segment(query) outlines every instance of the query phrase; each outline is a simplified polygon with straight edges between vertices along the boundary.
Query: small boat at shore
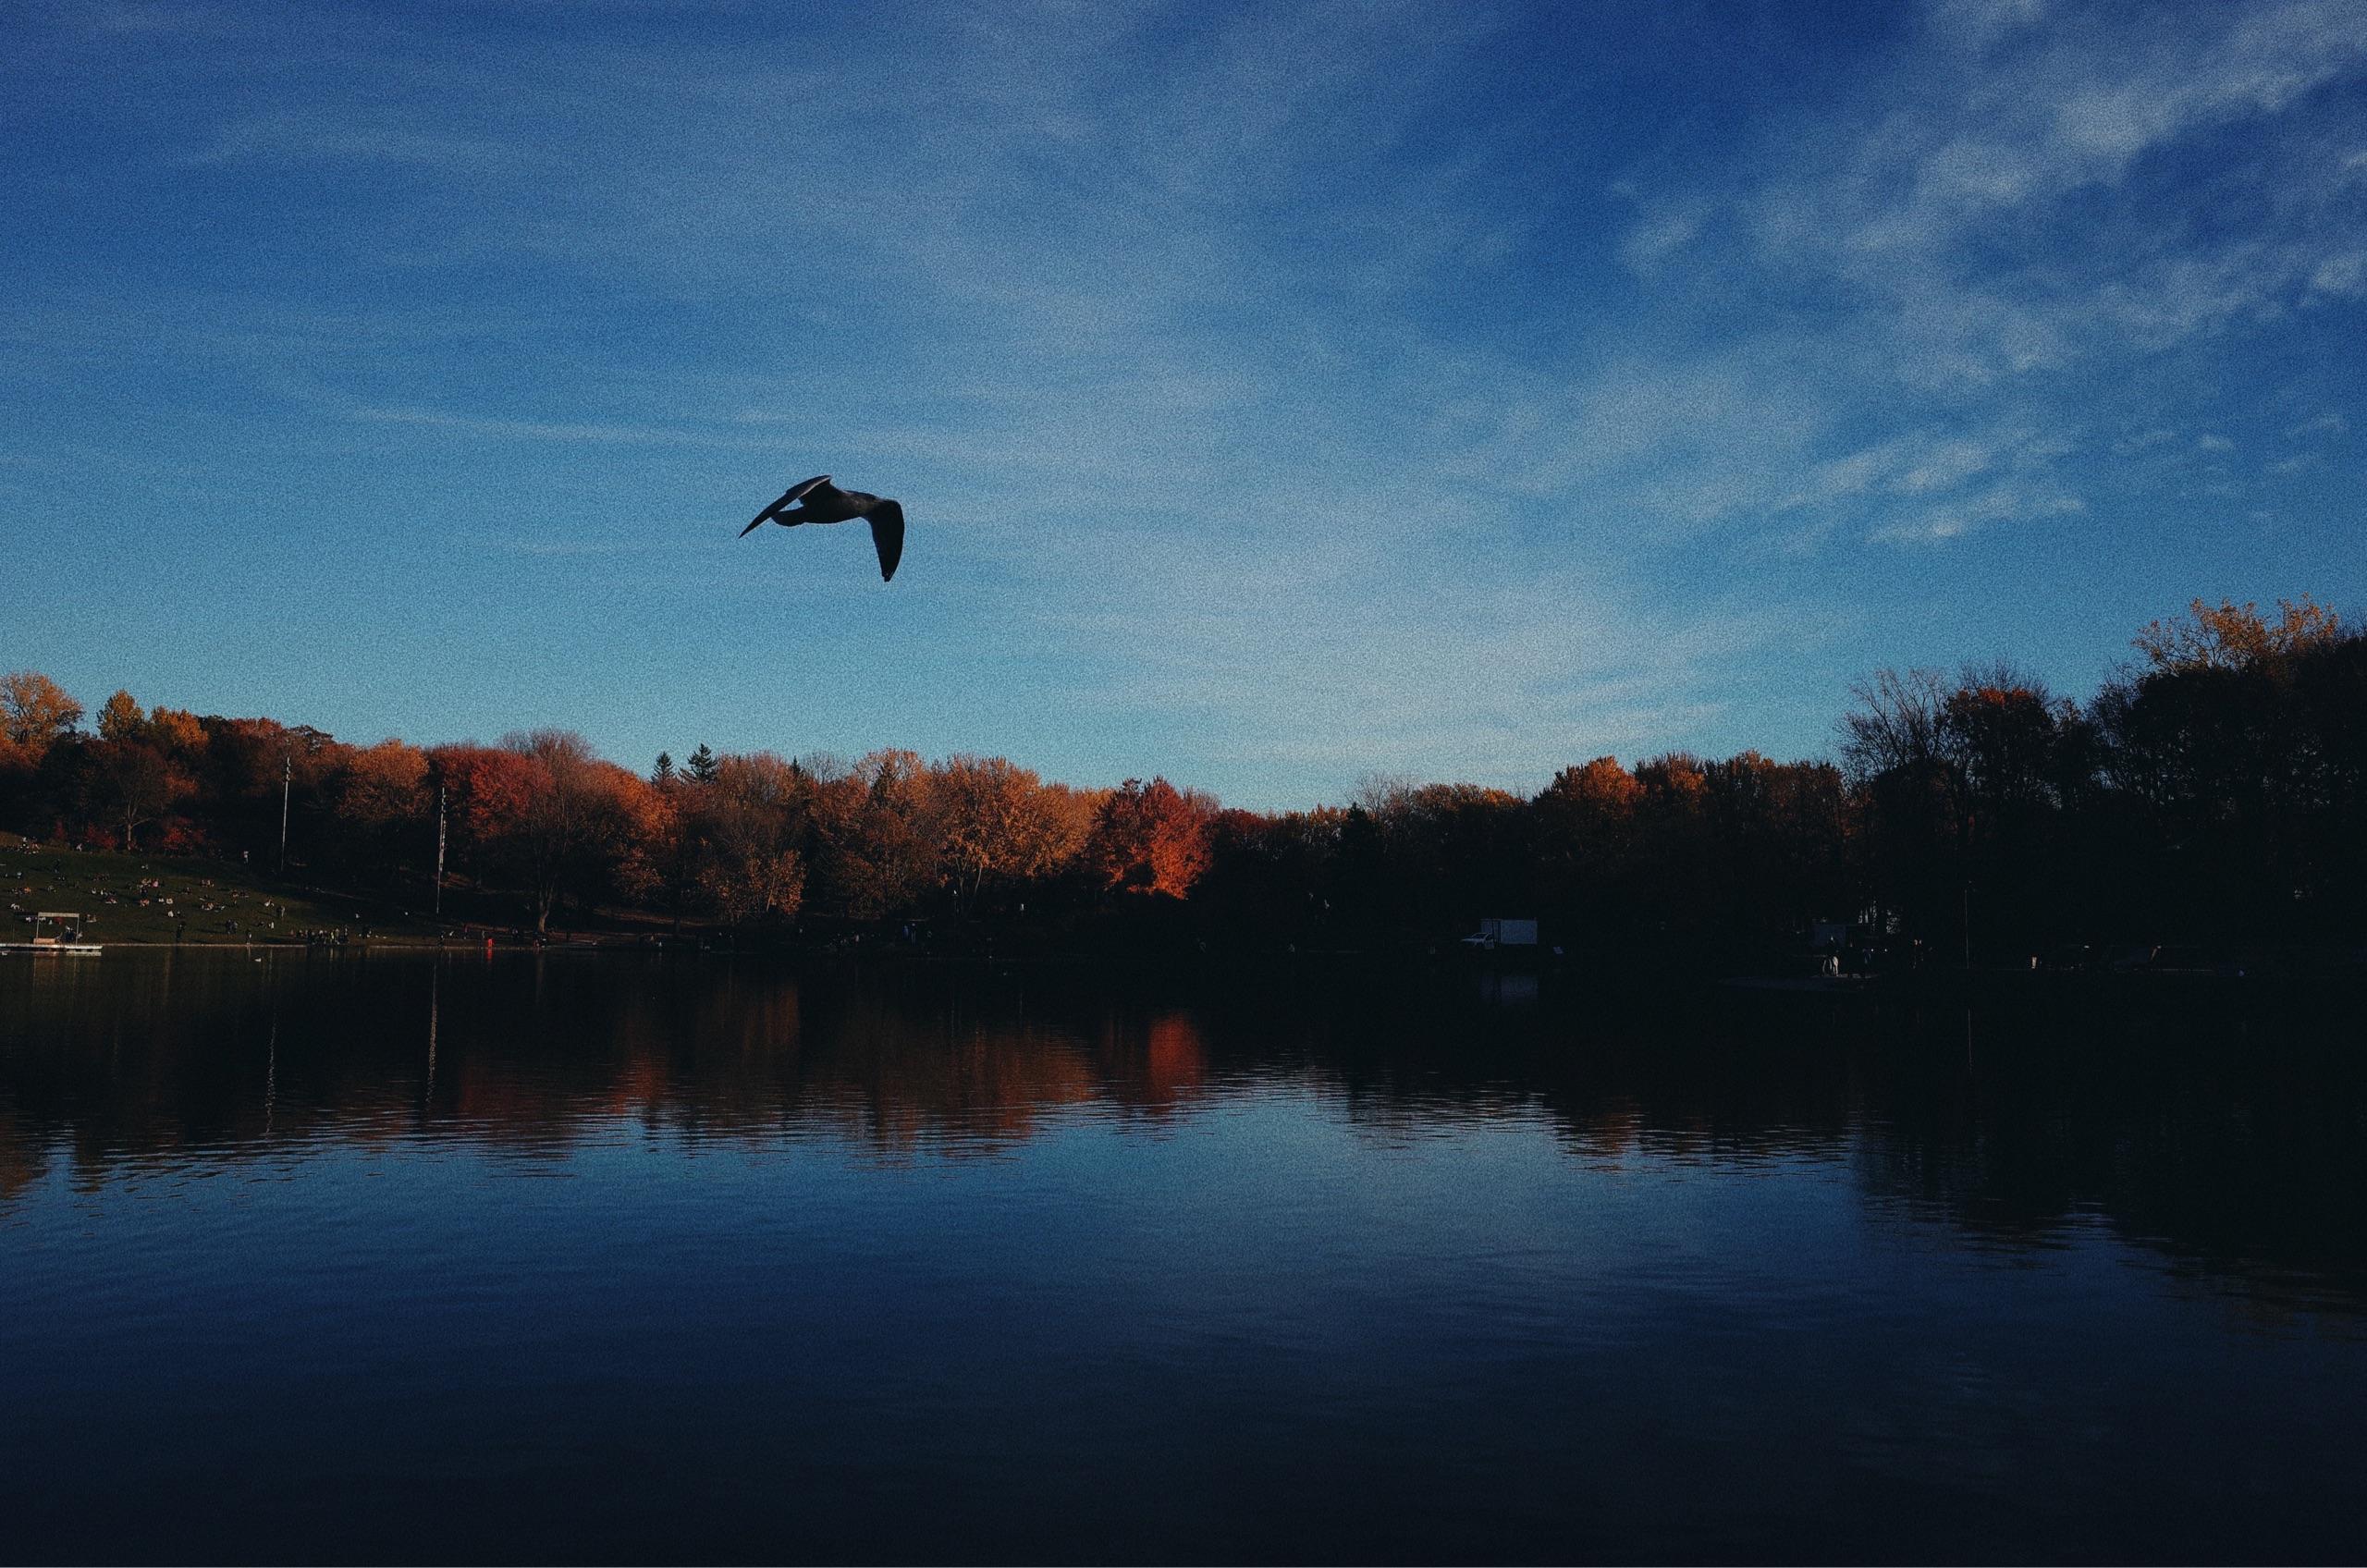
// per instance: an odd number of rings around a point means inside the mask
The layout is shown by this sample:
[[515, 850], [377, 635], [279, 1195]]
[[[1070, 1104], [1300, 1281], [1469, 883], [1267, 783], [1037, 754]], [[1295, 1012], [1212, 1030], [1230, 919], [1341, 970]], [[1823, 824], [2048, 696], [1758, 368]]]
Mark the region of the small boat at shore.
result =
[[102, 950], [101, 945], [85, 939], [83, 915], [74, 912], [36, 912], [32, 917], [32, 933], [30, 941], [0, 943], [0, 953], [23, 953], [34, 956], [98, 956]]

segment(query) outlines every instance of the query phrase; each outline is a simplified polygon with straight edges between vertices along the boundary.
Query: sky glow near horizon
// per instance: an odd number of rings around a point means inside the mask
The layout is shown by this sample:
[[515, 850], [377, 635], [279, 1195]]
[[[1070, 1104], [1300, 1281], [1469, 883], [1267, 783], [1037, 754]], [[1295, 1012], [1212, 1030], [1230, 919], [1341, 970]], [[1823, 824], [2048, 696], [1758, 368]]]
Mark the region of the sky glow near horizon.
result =
[[[1256, 808], [1344, 801], [1372, 774], [1540, 788], [1558, 767], [1605, 753], [1826, 753], [1850, 683], [1874, 669], [2007, 656], [2084, 699], [2145, 622], [2198, 597], [2366, 604], [2367, 4], [1793, 6], [539, 5], [46, 5], [16, 9], [0, 58], [0, 252], [13, 300], [0, 319], [0, 668], [45, 670], [93, 710], [107, 694], [427, 743], [558, 724], [643, 770], [659, 750], [993, 752], [1079, 785], [1160, 774]], [[734, 534], [788, 483], [819, 472], [902, 500], [912, 531], [896, 583], [880, 584], [862, 526]]]

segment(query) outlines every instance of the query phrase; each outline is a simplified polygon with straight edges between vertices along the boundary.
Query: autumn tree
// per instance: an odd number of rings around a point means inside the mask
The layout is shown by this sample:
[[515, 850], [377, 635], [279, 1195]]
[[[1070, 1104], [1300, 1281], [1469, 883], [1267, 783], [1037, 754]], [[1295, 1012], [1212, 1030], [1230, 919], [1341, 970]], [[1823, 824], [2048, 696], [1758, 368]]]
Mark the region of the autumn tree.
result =
[[119, 842], [127, 849], [132, 847], [138, 829], [154, 821], [191, 790], [192, 783], [151, 740], [145, 714], [128, 692], [119, 689], [103, 705], [97, 722], [98, 739], [88, 747], [89, 767], [84, 787], [92, 792], [89, 804], [119, 831]]
[[66, 777], [78, 758], [63, 756], [51, 763], [59, 741], [71, 737], [83, 709], [50, 678], [31, 670], [0, 675], [0, 821], [27, 826], [40, 815], [55, 822], [80, 791], [80, 786]]
[[2150, 622], [2131, 640], [2155, 671], [2176, 673], [2203, 670], [2245, 671], [2336, 645], [2343, 633], [2338, 616], [2305, 594], [2298, 601], [2279, 600], [2279, 618], [2272, 624], [2250, 601], [2239, 606], [2226, 599], [2214, 607], [2200, 598], [2190, 601], [2188, 616]]
[[1177, 790], [1162, 777], [1148, 782], [1128, 778], [1102, 804], [1083, 852], [1084, 862], [1103, 887], [1116, 891], [1185, 898], [1209, 864], [1209, 825], [1216, 803], [1207, 796]]
[[793, 919], [803, 906], [806, 872], [803, 850], [812, 788], [798, 766], [767, 751], [716, 758], [708, 784], [697, 790], [692, 805], [693, 888], [712, 913], [735, 925], [745, 925], [769, 915]]
[[709, 863], [702, 871], [699, 887], [713, 911], [727, 923], [742, 926], [770, 915], [792, 920], [802, 908], [805, 878], [803, 860], [793, 849], [768, 854], [749, 854]]
[[1624, 921], [1635, 864], [1636, 814], [1643, 790], [1633, 775], [1611, 755], [1559, 770], [1532, 803], [1540, 900], [1560, 927], [1574, 936], [1582, 930], [1598, 936]]
[[914, 752], [893, 749], [872, 752], [858, 761], [849, 775], [820, 790], [816, 802], [816, 839], [833, 902], [848, 914], [868, 919], [913, 910], [937, 879], [940, 853], [936, 795], [926, 762]]
[[523, 775], [528, 795], [514, 835], [537, 931], [546, 931], [561, 899], [571, 894], [583, 906], [611, 886], [632, 855], [639, 791], [648, 787], [630, 772], [598, 757], [585, 739], [573, 731], [545, 729], [506, 737], [502, 747], [532, 766]]
[[1625, 819], [1634, 809], [1642, 790], [1633, 776], [1611, 755], [1602, 755], [1578, 766], [1561, 769], [1536, 800], [1551, 815], [1567, 815], [1571, 819], [1568, 831], [1579, 836], [1624, 830]]
[[129, 720], [114, 698], [103, 713], [103, 738], [94, 748], [96, 773], [103, 804], [112, 821], [120, 825], [122, 848], [133, 849], [138, 829], [157, 820], [195, 789], [192, 780], [146, 735], [144, 717], [124, 692], [116, 693], [130, 708]]
[[2334, 614], [2305, 599], [2282, 604], [2274, 622], [2249, 605], [2192, 603], [2189, 616], [2150, 625], [2134, 641], [2147, 666], [2109, 681], [2090, 706], [2113, 827], [2123, 835], [2117, 879], [2130, 890], [2124, 928], [2136, 935], [2174, 925], [2197, 937], [2314, 926], [2336, 909], [2358, 904], [2357, 872], [2367, 864], [2357, 806], [2366, 638], [2343, 627]]
[[172, 709], [160, 705], [150, 710], [147, 728], [149, 736], [169, 754], [178, 757], [192, 757], [202, 753], [208, 744], [207, 733], [200, 717], [189, 711]]
[[612, 764], [603, 763], [600, 771], [608, 790], [610, 845], [598, 868], [602, 893], [629, 904], [650, 907], [666, 888], [681, 830], [681, 807], [676, 794]]
[[36, 765], [53, 743], [71, 731], [83, 717], [83, 708], [49, 677], [31, 670], [0, 675], [0, 757], [12, 758], [23, 766]]
[[428, 759], [424, 753], [398, 740], [389, 739], [371, 747], [356, 749], [346, 759], [335, 784], [337, 814], [357, 824], [374, 825], [414, 820], [425, 814]]
[[99, 737], [105, 741], [124, 741], [141, 738], [145, 728], [145, 717], [140, 705], [128, 691], [119, 689], [103, 705], [97, 722]]
[[507, 876], [519, 858], [523, 825], [536, 792], [542, 786], [542, 772], [536, 760], [510, 750], [464, 742], [434, 747], [427, 752], [435, 780], [445, 789], [451, 848], [456, 864], [479, 879]]
[[1000, 757], [955, 755], [938, 766], [932, 778], [942, 865], [962, 908], [971, 907], [995, 883], [1021, 882], [1048, 876], [1077, 855], [1092, 827], [1065, 786], [1045, 786], [1036, 773]]
[[430, 759], [425, 752], [391, 738], [370, 747], [344, 749], [327, 783], [330, 836], [350, 865], [381, 874], [394, 871], [406, 862], [418, 865], [433, 841], [426, 831], [433, 794], [430, 783]]

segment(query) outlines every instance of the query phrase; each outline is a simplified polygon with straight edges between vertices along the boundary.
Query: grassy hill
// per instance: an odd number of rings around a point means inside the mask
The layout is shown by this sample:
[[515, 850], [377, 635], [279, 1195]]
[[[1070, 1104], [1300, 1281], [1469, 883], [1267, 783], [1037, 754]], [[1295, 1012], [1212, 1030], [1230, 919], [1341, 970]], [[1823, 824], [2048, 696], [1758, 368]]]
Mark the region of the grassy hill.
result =
[[0, 834], [0, 927], [7, 942], [27, 940], [35, 911], [72, 911], [84, 914], [87, 939], [101, 943], [241, 944], [252, 940], [301, 941], [308, 932], [345, 932], [350, 939], [434, 942], [439, 928], [426, 915], [382, 900], [280, 883], [235, 862], [72, 849]]

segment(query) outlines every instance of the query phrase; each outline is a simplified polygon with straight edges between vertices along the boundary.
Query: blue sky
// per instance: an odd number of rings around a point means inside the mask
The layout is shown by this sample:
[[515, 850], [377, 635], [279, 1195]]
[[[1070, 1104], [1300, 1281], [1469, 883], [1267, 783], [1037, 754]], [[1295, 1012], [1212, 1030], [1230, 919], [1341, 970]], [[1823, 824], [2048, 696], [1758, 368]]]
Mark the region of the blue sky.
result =
[[[1850, 683], [1874, 669], [2008, 655], [2084, 698], [2145, 621], [2198, 596], [2367, 605], [2367, 4], [1394, 6], [20, 5], [1, 26], [0, 668], [45, 669], [92, 706], [120, 683], [144, 702], [313, 722], [349, 740], [446, 741], [555, 723], [641, 768], [662, 748], [998, 753], [1082, 785], [1159, 773], [1257, 808], [1343, 800], [1373, 774], [1539, 787], [1564, 763], [1667, 749], [1826, 753]], [[861, 526], [734, 535], [788, 483], [818, 472], [903, 500], [912, 533], [897, 582], [879, 583]]]

